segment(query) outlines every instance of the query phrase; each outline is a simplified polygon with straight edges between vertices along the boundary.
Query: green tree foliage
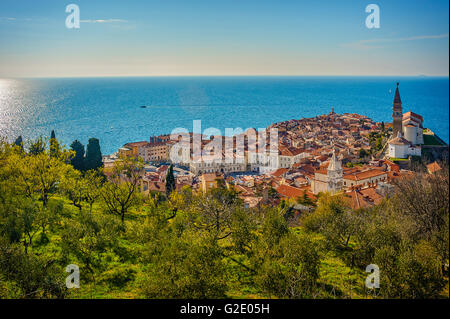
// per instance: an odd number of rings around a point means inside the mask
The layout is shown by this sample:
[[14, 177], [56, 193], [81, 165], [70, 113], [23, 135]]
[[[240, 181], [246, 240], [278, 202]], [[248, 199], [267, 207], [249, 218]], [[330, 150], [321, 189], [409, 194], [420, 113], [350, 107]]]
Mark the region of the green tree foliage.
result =
[[95, 170], [103, 166], [102, 159], [102, 154], [100, 148], [99, 140], [95, 138], [90, 138], [87, 145], [86, 150], [85, 164], [84, 169], [87, 170], [91, 170], [91, 169]]
[[64, 298], [67, 292], [64, 282], [63, 272], [61, 268], [57, 266], [54, 259], [33, 255], [28, 255], [16, 246], [8, 243], [0, 236], [0, 278], [11, 283], [9, 294], [16, 298]]
[[200, 194], [194, 195], [189, 211], [192, 225], [198, 229], [205, 230], [213, 236], [217, 240], [223, 239], [231, 235], [232, 214], [237, 206], [241, 207], [242, 203], [235, 192], [229, 190], [224, 187], [218, 187], [220, 188], [213, 189], [204, 194]]
[[95, 202], [98, 202], [101, 196], [101, 188], [103, 184], [104, 180], [104, 176], [98, 171], [94, 170], [90, 170], [84, 173], [84, 200], [88, 203], [90, 212], [92, 212], [92, 208]]
[[332, 196], [328, 194], [324, 194], [319, 197], [318, 207], [315, 211], [304, 218], [304, 225], [306, 229], [320, 233], [324, 235], [331, 247], [341, 249], [347, 248], [350, 240], [355, 231], [356, 224], [355, 222], [354, 213], [346, 203], [342, 196]]
[[[70, 167], [65, 162], [70, 160], [72, 153], [66, 150], [61, 151], [57, 157], [51, 156], [50, 152], [49, 152], [44, 149], [42, 151], [29, 154], [32, 156], [22, 156], [19, 154], [14, 155], [15, 159], [16, 160], [12, 161], [13, 168], [19, 175], [16, 181], [24, 194], [25, 194], [30, 198], [34, 198], [38, 197], [43, 203], [44, 206], [46, 206], [48, 199], [56, 193], [57, 186], [62, 176], [64, 176]], [[39, 139], [36, 143], [40, 144]]]
[[[445, 289], [446, 265], [448, 261], [448, 167], [442, 163], [443, 169], [433, 174], [419, 172], [412, 178], [396, 182], [394, 192], [379, 205], [357, 211], [350, 209], [346, 197], [321, 193], [313, 212], [301, 215], [300, 226], [291, 227], [286, 217], [291, 201], [277, 206], [266, 203], [254, 208], [245, 208], [237, 192], [223, 184], [205, 193], [187, 187], [164, 194], [152, 194], [145, 198], [140, 192], [140, 179], [143, 173], [143, 161], [127, 158], [121, 159], [110, 169], [79, 171], [69, 164], [74, 152], [61, 148], [58, 156], [52, 156], [43, 138], [33, 142], [36, 151], [27, 153], [0, 138], [0, 297], [5, 298], [134, 298], [230, 298], [237, 297], [320, 298], [333, 296], [332, 291], [345, 298], [370, 296], [374, 298], [439, 298]], [[68, 264], [79, 264], [82, 282], [79, 289], [65, 289], [65, 268]], [[376, 263], [380, 269], [380, 288], [374, 291], [364, 288], [365, 266]], [[306, 195], [298, 200], [307, 203]]]
[[40, 137], [35, 140], [30, 142], [29, 145], [28, 149], [30, 154], [33, 155], [37, 155], [43, 153], [45, 150], [47, 145], [45, 139], [41, 137]]
[[22, 150], [23, 150], [23, 143], [22, 136], [18, 136], [14, 143], [16, 145]]
[[82, 207], [82, 202], [86, 199], [87, 187], [86, 181], [81, 172], [74, 169], [67, 169], [66, 174], [62, 177], [60, 182], [59, 187], [60, 192], [68, 198], [72, 203], [76, 207], [81, 211]]
[[170, 165], [167, 172], [166, 179], [166, 195], [169, 196], [173, 190], [174, 191], [176, 188], [176, 183], [173, 170], [173, 165]]
[[119, 216], [124, 224], [125, 216], [129, 209], [140, 202], [140, 198], [138, 195], [140, 185], [140, 181], [143, 173], [143, 163], [141, 159], [135, 158], [124, 157], [119, 161], [115, 162], [113, 167], [109, 173], [109, 182], [104, 183], [100, 193], [101, 196], [106, 209], [110, 213]]
[[105, 269], [102, 265], [102, 254], [116, 246], [117, 246], [117, 238], [120, 228], [115, 220], [101, 215], [83, 212], [64, 226], [61, 237], [62, 243], [62, 253], [65, 259], [69, 262], [68, 257], [72, 256], [76, 257], [77, 262], [81, 263], [81, 266], [91, 274], [94, 274], [95, 270]]
[[276, 296], [282, 298], [298, 299], [299, 298], [310, 298], [314, 297], [319, 276], [320, 260], [319, 254], [313, 242], [306, 236], [298, 236], [290, 234], [281, 238], [274, 250], [272, 250], [265, 256], [256, 276], [256, 282], [267, 294]]
[[189, 298], [223, 298], [225, 295], [226, 287], [225, 268], [222, 262], [222, 256], [221, 249], [215, 240], [207, 237], [203, 239], [177, 240], [167, 242], [162, 251], [148, 270], [148, 274], [143, 289], [145, 296], [149, 298], [185, 298], [189, 295]]
[[85, 152], [84, 145], [80, 142], [78, 140], [74, 140], [70, 146], [71, 150], [75, 152], [74, 156], [71, 160], [71, 164], [76, 170], [83, 171], [85, 170], [85, 156], [84, 158]]

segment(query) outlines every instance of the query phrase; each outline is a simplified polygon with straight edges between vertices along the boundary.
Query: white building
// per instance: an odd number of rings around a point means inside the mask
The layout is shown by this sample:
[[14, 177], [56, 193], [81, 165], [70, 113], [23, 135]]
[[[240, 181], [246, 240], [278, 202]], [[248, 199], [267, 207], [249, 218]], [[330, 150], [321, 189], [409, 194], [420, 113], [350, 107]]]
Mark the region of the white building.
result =
[[206, 173], [225, 173], [242, 172], [246, 171], [246, 165], [244, 157], [239, 157], [233, 156], [232, 160], [227, 159], [222, 156], [212, 156], [204, 155], [198, 158], [194, 158], [189, 164], [189, 168], [191, 173], [198, 175]]
[[287, 148], [283, 147], [277, 152], [249, 152], [249, 160], [250, 166], [252, 171], [257, 171], [264, 174], [271, 172], [280, 168], [290, 168], [293, 164], [298, 163], [302, 159], [310, 156], [311, 155], [303, 150], [299, 149]]
[[311, 189], [314, 194], [317, 194], [321, 192], [329, 192], [334, 194], [342, 190], [343, 184], [343, 174], [342, 163], [337, 159], [334, 150], [333, 155], [327, 168], [316, 171], [314, 178], [311, 182]]
[[419, 115], [410, 111], [403, 114], [402, 125], [404, 138], [414, 145], [424, 144], [423, 133], [423, 118]]
[[389, 157], [394, 158], [407, 158], [410, 156], [421, 156], [421, 147], [418, 145], [414, 145], [406, 139], [402, 137], [402, 135], [399, 131], [397, 137], [393, 138], [388, 142], [389, 146], [388, 153]]

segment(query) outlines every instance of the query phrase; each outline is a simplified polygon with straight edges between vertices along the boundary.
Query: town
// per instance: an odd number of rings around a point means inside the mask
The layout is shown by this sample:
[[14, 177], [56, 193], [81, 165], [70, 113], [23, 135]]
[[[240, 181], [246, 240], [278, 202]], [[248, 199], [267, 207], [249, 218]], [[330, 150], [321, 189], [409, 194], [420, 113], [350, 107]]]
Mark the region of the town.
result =
[[[439, 160], [448, 157], [448, 145], [428, 129], [424, 128], [422, 116], [411, 111], [403, 112], [398, 82], [393, 103], [392, 123], [375, 122], [366, 116], [355, 114], [336, 114], [333, 109], [327, 114], [309, 118], [295, 119], [270, 125], [264, 132], [258, 132], [254, 129], [232, 136], [206, 136], [192, 133], [152, 136], [149, 141], [132, 142], [124, 145], [115, 154], [103, 157], [106, 175], [110, 166], [123, 157], [140, 157], [146, 164], [140, 183], [140, 189], [144, 194], [165, 193], [167, 171], [172, 164], [177, 190], [186, 187], [205, 192], [220, 185], [232, 188], [237, 192], [247, 208], [263, 205], [277, 205], [282, 201], [292, 203], [292, 208], [298, 211], [310, 210], [320, 194], [327, 192], [332, 194], [343, 193], [353, 209], [364, 208], [376, 205], [392, 192], [394, 179], [414, 176], [412, 168], [415, 162], [423, 160], [430, 174], [440, 169]], [[200, 143], [195, 152], [195, 141]]]

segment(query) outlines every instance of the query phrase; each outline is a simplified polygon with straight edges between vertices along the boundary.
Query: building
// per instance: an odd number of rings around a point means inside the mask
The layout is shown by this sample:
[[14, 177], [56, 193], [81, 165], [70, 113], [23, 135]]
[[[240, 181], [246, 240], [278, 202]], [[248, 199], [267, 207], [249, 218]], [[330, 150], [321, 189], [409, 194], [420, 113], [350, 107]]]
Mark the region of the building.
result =
[[403, 134], [404, 138], [414, 145], [424, 144], [423, 131], [423, 117], [411, 111], [407, 111], [409, 112], [404, 113], [402, 119]]
[[342, 189], [343, 183], [343, 174], [342, 163], [338, 160], [334, 151], [327, 168], [321, 168], [315, 172], [314, 178], [311, 182], [311, 189], [314, 194], [318, 194], [320, 192], [329, 192], [333, 194], [337, 193]]
[[411, 156], [421, 156], [421, 147], [418, 145], [414, 145], [409, 141], [404, 138], [400, 132], [398, 132], [397, 137], [392, 139], [388, 143], [388, 156], [391, 158], [398, 158], [405, 159]]
[[399, 82], [397, 85], [393, 105], [393, 138], [388, 143], [388, 155], [392, 158], [400, 158], [404, 159], [410, 156], [421, 156], [421, 149], [420, 144], [424, 143], [423, 134], [423, 117], [410, 111], [402, 115], [402, 104], [399, 92]]
[[151, 143], [148, 143], [144, 148], [144, 158], [143, 156], [144, 161], [165, 161], [169, 160], [169, 145], [165, 142], [155, 142]]
[[201, 189], [204, 193], [219, 186], [219, 183], [224, 182], [224, 178], [223, 174], [213, 173], [205, 173], [200, 176]]
[[395, 93], [393, 104], [393, 115], [392, 113], [393, 121], [393, 136], [397, 136], [398, 132], [402, 132], [402, 118], [403, 120], [402, 113], [402, 104], [399, 92], [399, 83], [397, 83], [397, 87]]
[[351, 189], [357, 186], [360, 187], [367, 187], [371, 186], [376, 185], [381, 182], [386, 182], [388, 177], [387, 172], [380, 169], [373, 168], [368, 170], [352, 172], [343, 175], [343, 187], [346, 189]]
[[134, 158], [140, 157], [144, 159], [145, 161], [145, 158], [146, 148], [149, 143], [146, 141], [143, 141], [139, 142], [134, 142], [125, 144], [122, 148], [119, 149], [119, 155], [129, 157], [136, 157]]
[[204, 155], [200, 157], [194, 158], [189, 164], [189, 169], [192, 174], [198, 175], [204, 173], [227, 173], [242, 172], [246, 171], [246, 164], [243, 156], [238, 156], [234, 154], [232, 158], [229, 159], [219, 154], [218, 156], [212, 155]]

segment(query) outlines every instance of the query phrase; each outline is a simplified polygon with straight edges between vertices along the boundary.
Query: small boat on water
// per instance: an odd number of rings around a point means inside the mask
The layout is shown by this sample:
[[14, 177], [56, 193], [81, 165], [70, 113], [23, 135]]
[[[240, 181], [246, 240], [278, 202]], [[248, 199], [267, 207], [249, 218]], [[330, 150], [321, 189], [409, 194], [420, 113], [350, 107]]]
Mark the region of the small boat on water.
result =
[[147, 106], [146, 105], [142, 105], [142, 106], [139, 107], [141, 108], [147, 108]]

